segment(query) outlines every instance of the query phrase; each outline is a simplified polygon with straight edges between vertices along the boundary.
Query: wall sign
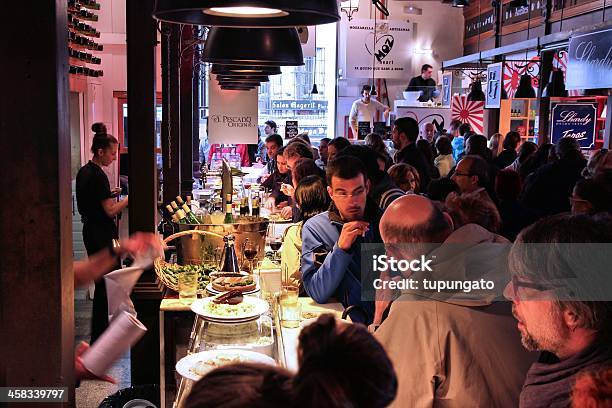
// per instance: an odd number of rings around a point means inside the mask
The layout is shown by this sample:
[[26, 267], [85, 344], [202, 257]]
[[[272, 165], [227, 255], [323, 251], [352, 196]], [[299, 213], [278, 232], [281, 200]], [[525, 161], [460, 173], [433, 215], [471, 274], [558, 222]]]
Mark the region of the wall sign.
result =
[[561, 103], [551, 103], [551, 143], [556, 144], [558, 140], [564, 137], [571, 137], [575, 139], [582, 149], [593, 149], [595, 146], [597, 107], [595, 103], [575, 103], [571, 104]]
[[482, 134], [484, 130], [484, 101], [467, 101], [467, 95], [457, 95], [453, 97], [451, 111], [451, 118], [459, 120], [463, 123], [468, 123], [476, 133]]
[[388, 20], [381, 22], [377, 22], [375, 30], [374, 20], [354, 19], [346, 24], [347, 34], [346, 59], [346, 76], [350, 78], [372, 78], [372, 67], [375, 66], [375, 77], [382, 78], [408, 79], [414, 74], [406, 69], [411, 66], [413, 34], [412, 23], [396, 20]]
[[452, 80], [453, 75], [452, 71], [442, 74], [442, 108], [450, 108], [452, 96]]
[[208, 136], [210, 144], [258, 144], [258, 88], [246, 91], [222, 90], [219, 85], [216, 79], [216, 75], [211, 75], [208, 82], [209, 90], [209, 105]]
[[503, 62], [487, 65], [487, 74], [486, 99], [485, 108], [500, 108], [503, 83], [502, 73], [503, 69]]
[[486, 32], [494, 29], [495, 15], [494, 10], [490, 10], [489, 12], [486, 12], [478, 16], [472, 18], [466, 21], [465, 25], [464, 36], [466, 39]]
[[315, 111], [319, 110], [323, 111], [327, 110], [328, 102], [324, 100], [271, 100], [271, 110], [302, 110]]
[[528, 20], [529, 16], [532, 19], [542, 16], [544, 10], [546, 6], [546, 0], [530, 0], [529, 4], [531, 8], [531, 14], [528, 6], [520, 7], [511, 7], [509, 3], [504, 5], [503, 12], [503, 18], [502, 25], [505, 26], [524, 21]]
[[606, 30], [580, 35], [572, 36], [569, 41], [566, 89], [581, 89], [612, 88], [612, 27]]
[[285, 130], [285, 139], [291, 139], [295, 137], [299, 134], [298, 124], [298, 120], [288, 120], [286, 121]]

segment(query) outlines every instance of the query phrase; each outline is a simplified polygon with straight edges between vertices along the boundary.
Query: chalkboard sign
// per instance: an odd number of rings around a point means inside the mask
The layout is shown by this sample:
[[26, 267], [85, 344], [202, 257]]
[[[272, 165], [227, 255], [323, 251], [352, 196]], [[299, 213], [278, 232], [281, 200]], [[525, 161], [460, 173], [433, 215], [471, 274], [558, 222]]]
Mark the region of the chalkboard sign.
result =
[[585, 89], [608, 88], [612, 87], [612, 28], [587, 34], [572, 36], [569, 41], [566, 88], [569, 89]]
[[384, 137], [387, 131], [388, 131], [388, 127], [386, 126], [386, 122], [374, 122], [374, 128], [373, 133], [376, 133]]
[[366, 136], [371, 133], [371, 123], [368, 121], [359, 121], [358, 124], [358, 139], [361, 140], [365, 139]]
[[298, 121], [288, 120], [287, 122], [286, 120], [285, 131], [285, 139], [291, 139], [297, 136], [299, 132], [298, 127]]
[[596, 125], [596, 104], [590, 103], [575, 103], [571, 104], [561, 103], [553, 103], [551, 110], [551, 140], [554, 145], [558, 140], [564, 137], [570, 137], [574, 138], [582, 149], [592, 149], [595, 147]]

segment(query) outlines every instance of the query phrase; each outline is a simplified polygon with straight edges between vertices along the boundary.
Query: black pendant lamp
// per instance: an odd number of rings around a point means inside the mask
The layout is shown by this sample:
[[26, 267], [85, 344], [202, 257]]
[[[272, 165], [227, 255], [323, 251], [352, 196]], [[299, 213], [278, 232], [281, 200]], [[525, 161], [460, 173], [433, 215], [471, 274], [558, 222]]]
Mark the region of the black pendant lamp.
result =
[[277, 75], [281, 74], [281, 70], [279, 66], [249, 66], [233, 65], [213, 64], [211, 69], [211, 73], [216, 75], [229, 74], [261, 75]]
[[482, 85], [479, 79], [476, 79], [471, 85], [471, 90], [467, 98], [468, 101], [485, 101], [485, 95], [483, 91], [482, 90]]
[[520, 78], [519, 85], [515, 93], [514, 98], [536, 98], [535, 92], [532, 86], [532, 77], [528, 74], [523, 74]]
[[223, 64], [269, 66], [297, 66], [304, 65], [302, 49], [296, 28], [242, 28], [212, 27], [207, 38], [202, 60], [206, 62]]
[[308, 26], [338, 22], [340, 19], [337, 0], [197, 0], [157, 0], [153, 15], [156, 19], [168, 22], [195, 25], [231, 27], [285, 27]]
[[568, 95], [566, 88], [565, 88], [563, 72], [559, 69], [553, 69], [550, 74], [549, 81], [545, 87], [542, 94], [543, 97], [567, 97]]
[[469, 0], [453, 0], [452, 5], [454, 7], [462, 8], [465, 7], [469, 6]]
[[227, 85], [248, 86], [259, 86], [261, 82], [255, 81], [250, 81], [230, 80], [221, 80], [223, 81], [218, 81], [219, 85], [223, 86]]
[[255, 87], [243, 86], [222, 86], [221, 89], [224, 90], [244, 91], [249, 91], [255, 89]]
[[314, 83], [311, 91], [311, 94], [316, 94], [320, 93], [318, 91], [317, 85], [318, 84]]

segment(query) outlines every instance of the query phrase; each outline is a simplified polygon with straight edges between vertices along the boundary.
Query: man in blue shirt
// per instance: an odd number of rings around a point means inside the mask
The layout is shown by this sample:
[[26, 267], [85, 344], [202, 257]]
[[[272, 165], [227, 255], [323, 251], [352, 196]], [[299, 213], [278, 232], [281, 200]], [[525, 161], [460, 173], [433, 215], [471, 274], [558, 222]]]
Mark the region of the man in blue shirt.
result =
[[333, 297], [340, 301], [344, 307], [355, 306], [349, 314], [353, 321], [370, 324], [373, 320], [374, 306], [373, 302], [361, 301], [361, 270], [360, 243], [381, 243], [378, 224], [382, 213], [377, 205], [366, 198], [370, 187], [365, 168], [361, 161], [351, 156], [344, 156], [331, 161], [327, 168], [327, 190], [333, 202], [329, 210], [310, 219], [304, 225], [302, 231], [302, 280], [307, 294], [319, 303], [326, 303]]

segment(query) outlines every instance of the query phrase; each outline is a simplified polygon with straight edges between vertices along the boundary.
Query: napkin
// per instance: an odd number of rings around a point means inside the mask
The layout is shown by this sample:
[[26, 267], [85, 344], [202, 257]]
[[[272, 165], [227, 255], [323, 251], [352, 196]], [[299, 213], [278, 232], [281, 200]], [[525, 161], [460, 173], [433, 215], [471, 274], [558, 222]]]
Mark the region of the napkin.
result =
[[106, 285], [109, 319], [112, 320], [117, 313], [121, 311], [125, 311], [135, 316], [137, 315], [132, 301], [130, 297], [133, 288], [143, 272], [142, 267], [133, 266], [131, 267], [119, 269], [109, 273], [104, 276]]

